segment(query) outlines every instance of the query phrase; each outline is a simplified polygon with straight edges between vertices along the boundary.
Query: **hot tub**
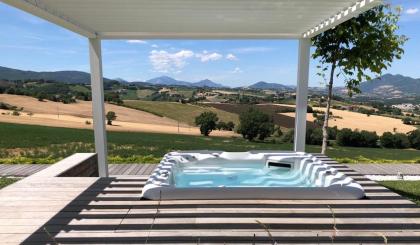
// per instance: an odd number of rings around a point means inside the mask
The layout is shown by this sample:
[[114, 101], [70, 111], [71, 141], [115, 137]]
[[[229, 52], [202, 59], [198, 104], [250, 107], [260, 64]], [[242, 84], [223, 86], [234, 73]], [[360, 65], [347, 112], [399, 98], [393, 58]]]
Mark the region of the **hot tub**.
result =
[[324, 163], [311, 154], [291, 152], [265, 152], [261, 151], [239, 152], [204, 151], [193, 151], [189, 152], [172, 152], [165, 155], [158, 166], [149, 178], [143, 189], [143, 198], [155, 200], [178, 199], [359, 199], [365, 197], [363, 188], [351, 178], [346, 176], [330, 166]]

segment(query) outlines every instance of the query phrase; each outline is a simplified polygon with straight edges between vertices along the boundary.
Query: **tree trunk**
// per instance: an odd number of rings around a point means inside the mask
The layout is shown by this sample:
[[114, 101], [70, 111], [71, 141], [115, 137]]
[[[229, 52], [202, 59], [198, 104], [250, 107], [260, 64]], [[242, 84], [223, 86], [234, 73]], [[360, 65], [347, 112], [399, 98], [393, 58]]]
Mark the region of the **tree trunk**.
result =
[[330, 77], [328, 87], [328, 92], [327, 103], [326, 108], [324, 121], [322, 131], [323, 129], [323, 138], [322, 145], [321, 154], [325, 154], [326, 152], [327, 147], [328, 143], [328, 123], [330, 111], [332, 96], [332, 92], [334, 79], [334, 75], [336, 67], [336, 62], [333, 62], [332, 66], [331, 67]]

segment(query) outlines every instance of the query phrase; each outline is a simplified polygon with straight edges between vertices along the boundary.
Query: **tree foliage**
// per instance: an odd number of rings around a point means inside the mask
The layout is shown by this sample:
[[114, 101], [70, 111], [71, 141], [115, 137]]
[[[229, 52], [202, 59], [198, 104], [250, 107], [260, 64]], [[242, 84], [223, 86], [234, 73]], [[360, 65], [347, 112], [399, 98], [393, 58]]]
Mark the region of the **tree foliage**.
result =
[[416, 129], [418, 130], [414, 130], [408, 133], [408, 137], [412, 148], [419, 150], [420, 150], [420, 129]]
[[115, 112], [113, 111], [109, 111], [106, 115], [107, 123], [108, 125], [112, 125], [112, 121], [116, 120], [117, 117]]
[[259, 110], [253, 107], [252, 107], [242, 113], [241, 113], [239, 118], [240, 122], [238, 129], [238, 133], [242, 134], [243, 138], [247, 139], [251, 141], [258, 137], [259, 140], [263, 140], [268, 137], [272, 135], [274, 131], [274, 125], [272, 120], [268, 114], [266, 114]]
[[403, 52], [402, 46], [408, 40], [405, 36], [397, 34], [400, 9], [392, 9], [390, 5], [381, 5], [363, 13], [335, 27], [320, 34], [312, 39], [315, 50], [312, 57], [319, 61], [320, 65], [318, 74], [327, 81], [325, 73], [329, 70], [327, 109], [323, 127], [323, 144], [322, 151], [325, 153], [328, 135], [327, 131], [334, 79], [340, 77], [344, 80], [349, 96], [361, 92], [359, 86], [362, 81], [367, 80], [371, 80], [371, 74], [380, 76], [381, 72], [389, 67], [394, 59], [400, 59]]
[[409, 139], [407, 135], [402, 133], [396, 133], [394, 134], [389, 132], [385, 132], [380, 138], [380, 142], [382, 147], [389, 148], [394, 148], [401, 149], [408, 148], [410, 147], [410, 143]]
[[216, 113], [208, 111], [202, 113], [194, 119], [197, 126], [200, 126], [200, 131], [204, 136], [208, 136], [212, 130], [216, 129], [216, 126], [219, 119]]

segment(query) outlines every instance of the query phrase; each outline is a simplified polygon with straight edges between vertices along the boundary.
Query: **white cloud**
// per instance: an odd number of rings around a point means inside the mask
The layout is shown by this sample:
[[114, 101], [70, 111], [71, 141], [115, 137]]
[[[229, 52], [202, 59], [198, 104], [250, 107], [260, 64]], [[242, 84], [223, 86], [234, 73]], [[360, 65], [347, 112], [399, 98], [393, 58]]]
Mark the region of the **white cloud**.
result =
[[193, 52], [189, 50], [182, 50], [178, 52], [172, 53], [170, 53], [164, 50], [154, 50], [150, 52], [149, 59], [155, 71], [165, 73], [171, 72], [178, 71], [184, 67], [187, 63], [186, 60], [194, 56]]
[[154, 48], [158, 48], [159, 46], [155, 44], [152, 44], [151, 47]]
[[223, 59], [223, 55], [213, 52], [215, 53], [210, 53], [207, 51], [203, 51], [202, 53], [196, 54], [196, 57], [200, 59], [202, 61], [200, 62], [216, 61], [221, 59], [222, 57]]
[[234, 74], [242, 73], [243, 72], [239, 67], [235, 67], [235, 69], [230, 72]]
[[419, 9], [417, 8], [410, 8], [406, 10], [406, 13], [410, 15], [411, 15], [415, 14], [419, 12]]
[[226, 59], [231, 61], [235, 61], [239, 59], [234, 55], [235, 54], [230, 53], [226, 55]]
[[125, 42], [132, 44], [146, 44], [147, 42], [148, 41], [140, 40], [128, 40]]

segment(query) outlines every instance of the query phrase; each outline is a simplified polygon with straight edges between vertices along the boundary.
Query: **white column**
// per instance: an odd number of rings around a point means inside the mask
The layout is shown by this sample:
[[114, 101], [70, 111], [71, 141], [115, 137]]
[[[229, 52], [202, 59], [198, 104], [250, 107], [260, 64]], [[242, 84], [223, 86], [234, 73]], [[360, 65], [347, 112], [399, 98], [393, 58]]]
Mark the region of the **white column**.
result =
[[299, 44], [298, 67], [297, 82], [296, 99], [295, 132], [294, 139], [294, 151], [299, 152], [305, 152], [306, 130], [307, 104], [308, 96], [308, 84], [309, 72], [310, 52], [310, 48], [311, 42], [309, 38], [303, 38], [299, 40]]
[[102, 67], [101, 44], [101, 40], [98, 38], [90, 38], [89, 41], [90, 66], [91, 76], [92, 106], [93, 112], [93, 121], [95, 144], [95, 149], [98, 156], [98, 168], [100, 177], [108, 177], [107, 152], [107, 142], [105, 120], [104, 93], [103, 80]]

